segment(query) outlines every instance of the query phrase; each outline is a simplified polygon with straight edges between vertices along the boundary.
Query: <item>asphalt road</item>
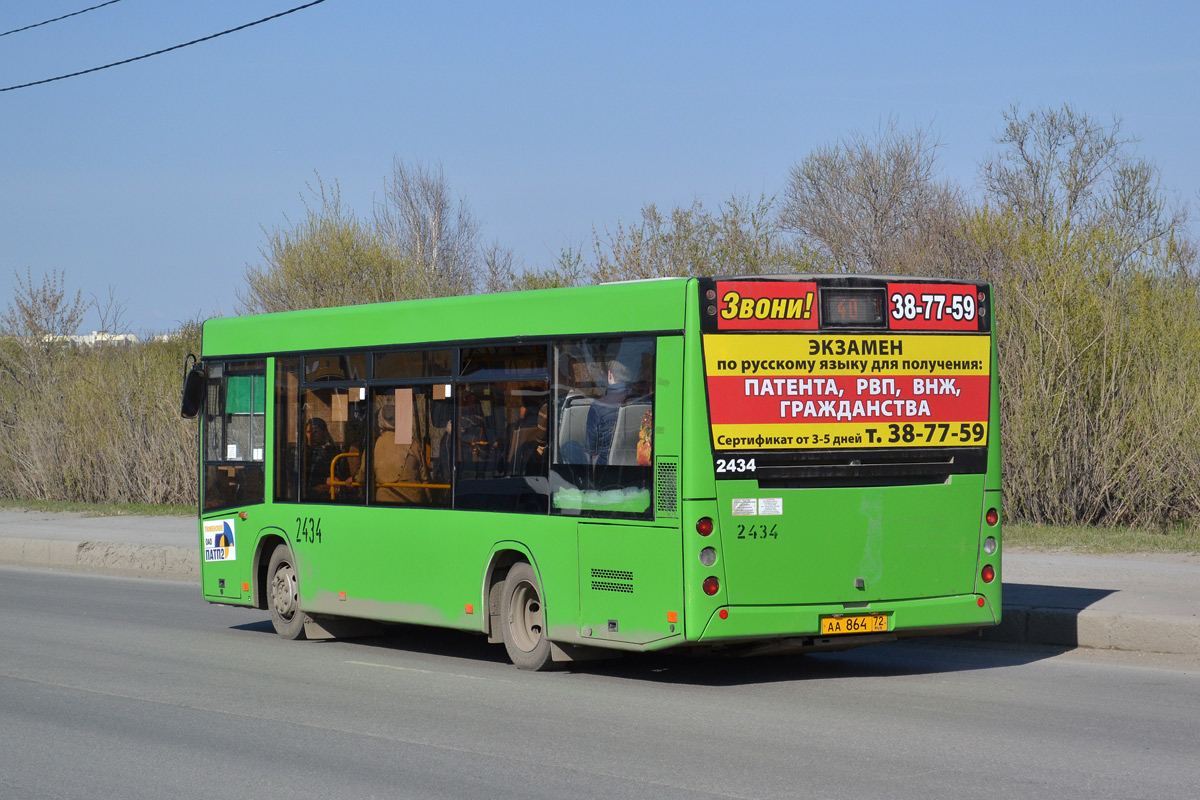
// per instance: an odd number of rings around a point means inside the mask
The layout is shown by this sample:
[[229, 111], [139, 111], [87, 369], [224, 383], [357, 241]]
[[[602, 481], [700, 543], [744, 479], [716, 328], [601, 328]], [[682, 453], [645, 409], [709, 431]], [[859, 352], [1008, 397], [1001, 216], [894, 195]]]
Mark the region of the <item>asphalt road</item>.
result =
[[1196, 798], [1200, 782], [1200, 664], [1194, 658], [1072, 651], [956, 640], [903, 642], [839, 654], [740, 661], [645, 657], [595, 664], [571, 673], [530, 674], [507, 665], [502, 649], [470, 635], [404, 627], [385, 637], [357, 642], [285, 642], [274, 635], [261, 612], [210, 606], [187, 584], [5, 568], [0, 569], [0, 797], [7, 798], [571, 798], [963, 798]]

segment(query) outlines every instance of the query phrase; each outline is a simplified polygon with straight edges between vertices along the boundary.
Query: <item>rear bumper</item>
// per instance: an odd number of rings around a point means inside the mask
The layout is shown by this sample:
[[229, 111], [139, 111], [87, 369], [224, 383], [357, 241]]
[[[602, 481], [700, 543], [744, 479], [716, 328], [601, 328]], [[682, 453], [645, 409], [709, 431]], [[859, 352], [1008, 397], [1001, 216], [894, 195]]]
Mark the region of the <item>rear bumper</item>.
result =
[[[787, 637], [811, 637], [815, 640], [836, 642], [870, 638], [870, 634], [850, 634], [824, 637], [820, 632], [819, 618], [830, 615], [879, 614], [888, 615], [888, 638], [915, 635], [951, 633], [972, 628], [994, 626], [1000, 622], [1000, 608], [983, 595], [968, 594], [954, 596], [898, 601], [881, 601], [850, 608], [843, 604], [771, 606], [730, 606], [714, 610], [696, 643], [733, 643], [739, 640]], [[719, 615], [723, 609], [728, 616], [722, 620]]]

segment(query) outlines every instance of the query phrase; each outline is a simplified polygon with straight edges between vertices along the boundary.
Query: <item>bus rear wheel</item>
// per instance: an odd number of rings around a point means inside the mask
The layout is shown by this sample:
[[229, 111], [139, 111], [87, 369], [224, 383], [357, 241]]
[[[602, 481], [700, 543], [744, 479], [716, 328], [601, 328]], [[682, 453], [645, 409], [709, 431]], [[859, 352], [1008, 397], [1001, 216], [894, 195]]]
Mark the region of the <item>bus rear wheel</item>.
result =
[[528, 563], [520, 562], [513, 565], [506, 577], [501, 598], [500, 621], [505, 648], [512, 663], [521, 669], [538, 671], [552, 668], [551, 649], [545, 630], [545, 620], [540, 589], [535, 572]]
[[272, 553], [267, 571], [268, 606], [272, 623], [277, 634], [288, 640], [296, 640], [305, 638], [304, 629], [305, 616], [300, 607], [297, 572], [290, 549], [287, 545], [279, 544]]

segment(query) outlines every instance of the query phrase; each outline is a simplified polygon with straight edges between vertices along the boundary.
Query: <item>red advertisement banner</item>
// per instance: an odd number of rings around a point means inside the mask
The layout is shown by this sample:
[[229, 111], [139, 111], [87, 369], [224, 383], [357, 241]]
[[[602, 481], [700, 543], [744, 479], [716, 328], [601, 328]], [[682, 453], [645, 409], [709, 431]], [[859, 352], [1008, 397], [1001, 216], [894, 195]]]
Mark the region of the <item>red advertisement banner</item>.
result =
[[980, 307], [976, 287], [967, 285], [916, 283], [889, 283], [887, 287], [888, 321], [891, 330], [903, 330], [979, 331]]
[[709, 409], [714, 444], [718, 450], [908, 447], [980, 447], [987, 442], [991, 387], [991, 341], [986, 335], [845, 332], [812, 334], [712, 334], [704, 337]]
[[818, 326], [817, 289], [815, 282], [748, 281], [717, 281], [717, 330], [816, 330]]

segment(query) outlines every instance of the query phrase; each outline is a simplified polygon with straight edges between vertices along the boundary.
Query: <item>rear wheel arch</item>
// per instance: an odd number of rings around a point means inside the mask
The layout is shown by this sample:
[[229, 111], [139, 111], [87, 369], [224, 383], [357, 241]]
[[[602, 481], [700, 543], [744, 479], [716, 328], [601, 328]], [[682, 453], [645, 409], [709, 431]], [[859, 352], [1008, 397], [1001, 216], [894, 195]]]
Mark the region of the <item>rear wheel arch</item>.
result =
[[500, 612], [501, 591], [508, 573], [516, 563], [527, 563], [538, 573], [537, 567], [532, 556], [524, 546], [509, 542], [498, 544], [491, 554], [484, 574], [483, 587], [483, 597], [487, 611], [485, 632], [489, 637], [489, 642], [498, 643], [504, 641], [497, 623]]

